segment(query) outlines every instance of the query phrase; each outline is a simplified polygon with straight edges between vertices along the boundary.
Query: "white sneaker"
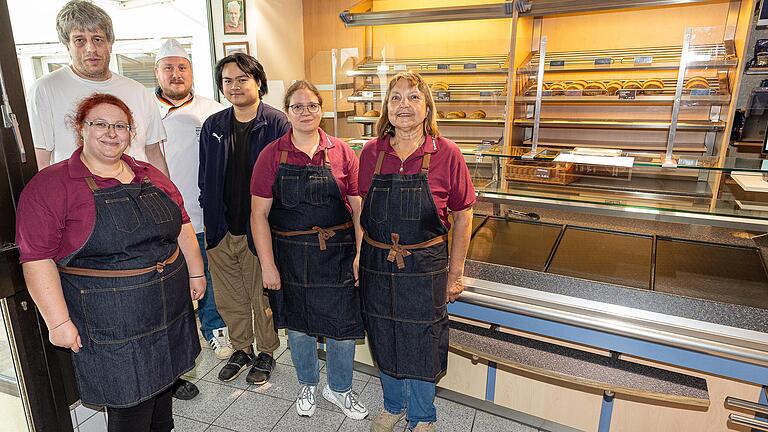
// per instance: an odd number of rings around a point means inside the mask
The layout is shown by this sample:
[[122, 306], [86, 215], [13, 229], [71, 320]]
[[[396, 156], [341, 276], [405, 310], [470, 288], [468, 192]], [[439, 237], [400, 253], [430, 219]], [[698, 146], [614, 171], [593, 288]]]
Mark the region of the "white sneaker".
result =
[[311, 417], [315, 412], [316, 404], [314, 395], [316, 388], [316, 386], [303, 385], [300, 390], [295, 404], [297, 412], [299, 416], [307, 417]]
[[330, 402], [340, 408], [347, 417], [357, 420], [361, 420], [368, 416], [368, 409], [360, 403], [358, 399], [359, 396], [351, 389], [344, 393], [338, 393], [331, 390], [329, 386], [326, 386], [323, 391], [323, 397]]
[[230, 344], [228, 336], [228, 330], [226, 326], [218, 329], [213, 329], [213, 337], [208, 341], [218, 360], [227, 360], [234, 352], [234, 351]]

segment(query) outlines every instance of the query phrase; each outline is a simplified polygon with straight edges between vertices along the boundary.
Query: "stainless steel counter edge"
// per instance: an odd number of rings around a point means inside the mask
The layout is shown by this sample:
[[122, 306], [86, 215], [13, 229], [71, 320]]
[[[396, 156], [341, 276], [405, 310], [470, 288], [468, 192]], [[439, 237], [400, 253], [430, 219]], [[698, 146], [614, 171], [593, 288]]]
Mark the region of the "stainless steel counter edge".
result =
[[732, 359], [768, 367], [768, 334], [764, 333], [627, 307], [536, 290], [468, 277], [463, 277], [466, 289], [459, 299], [463, 302], [590, 329]]

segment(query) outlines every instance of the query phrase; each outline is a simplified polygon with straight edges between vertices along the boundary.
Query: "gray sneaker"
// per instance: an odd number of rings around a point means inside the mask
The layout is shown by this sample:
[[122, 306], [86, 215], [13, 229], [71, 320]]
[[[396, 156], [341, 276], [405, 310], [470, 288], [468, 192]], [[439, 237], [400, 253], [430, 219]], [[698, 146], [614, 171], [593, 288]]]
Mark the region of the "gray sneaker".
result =
[[436, 427], [434, 423], [430, 422], [419, 422], [414, 428], [409, 430], [416, 432], [436, 432]]
[[323, 391], [323, 397], [330, 402], [339, 407], [346, 416], [352, 419], [359, 420], [363, 419], [368, 416], [369, 413], [366, 407], [359, 402], [357, 393], [352, 390], [351, 389], [344, 393], [339, 393], [331, 390], [329, 386], [326, 386]]
[[314, 394], [315, 392], [316, 386], [302, 385], [295, 403], [297, 414], [304, 417], [310, 417], [314, 414], [316, 407], [316, 403]]

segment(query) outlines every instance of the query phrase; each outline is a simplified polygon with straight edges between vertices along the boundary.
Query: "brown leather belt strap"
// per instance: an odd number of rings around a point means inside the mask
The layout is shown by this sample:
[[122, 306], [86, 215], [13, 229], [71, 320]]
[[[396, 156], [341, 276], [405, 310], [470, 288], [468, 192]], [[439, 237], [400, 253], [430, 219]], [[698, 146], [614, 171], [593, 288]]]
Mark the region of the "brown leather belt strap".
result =
[[122, 270], [108, 270], [90, 269], [73, 267], [59, 266], [58, 269], [60, 273], [70, 274], [79, 276], [102, 277], [128, 277], [137, 276], [149, 273], [153, 271], [160, 273], [164, 272], [164, 267], [175, 262], [179, 255], [180, 251], [178, 245], [174, 252], [165, 260], [147, 268]]
[[327, 228], [322, 228], [314, 225], [311, 230], [297, 231], [286, 231], [288, 232], [272, 230], [278, 236], [288, 237], [304, 235], [317, 234], [321, 251], [327, 249], [326, 240], [334, 236], [336, 231], [337, 231], [349, 228], [353, 226], [353, 222], [349, 220], [349, 222], [339, 225]]
[[411, 255], [409, 250], [426, 248], [435, 245], [448, 241], [448, 235], [442, 235], [427, 241], [415, 244], [407, 245], [402, 245], [399, 243], [400, 237], [398, 233], [391, 233], [392, 244], [381, 243], [370, 238], [366, 232], [363, 239], [372, 246], [382, 249], [389, 250], [387, 261], [396, 263], [399, 270], [405, 268], [404, 257]]

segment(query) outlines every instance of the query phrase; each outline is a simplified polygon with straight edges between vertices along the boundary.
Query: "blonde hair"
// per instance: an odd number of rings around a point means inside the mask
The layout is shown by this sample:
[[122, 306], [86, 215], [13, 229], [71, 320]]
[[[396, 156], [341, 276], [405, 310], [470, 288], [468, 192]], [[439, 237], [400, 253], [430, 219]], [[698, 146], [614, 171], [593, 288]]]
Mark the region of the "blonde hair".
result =
[[388, 116], [388, 103], [392, 89], [396, 85], [399, 80], [404, 79], [413, 87], [418, 88], [424, 95], [427, 108], [426, 115], [424, 122], [424, 131], [426, 135], [430, 135], [434, 137], [440, 137], [439, 129], [437, 124], [436, 109], [432, 95], [428, 86], [419, 73], [411, 71], [398, 73], [390, 80], [386, 94], [382, 104], [382, 112], [376, 125], [376, 137], [383, 138], [394, 131], [394, 127], [390, 122]]

